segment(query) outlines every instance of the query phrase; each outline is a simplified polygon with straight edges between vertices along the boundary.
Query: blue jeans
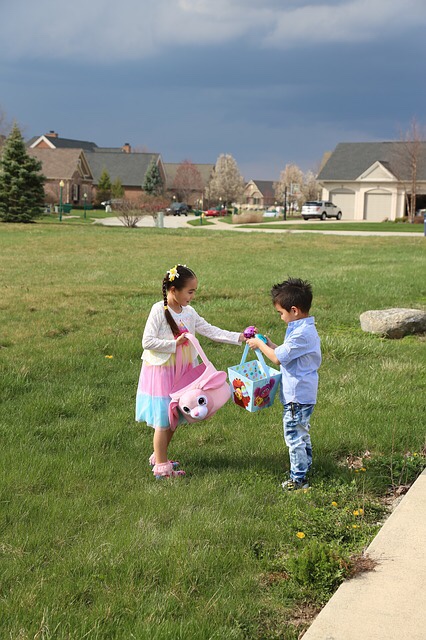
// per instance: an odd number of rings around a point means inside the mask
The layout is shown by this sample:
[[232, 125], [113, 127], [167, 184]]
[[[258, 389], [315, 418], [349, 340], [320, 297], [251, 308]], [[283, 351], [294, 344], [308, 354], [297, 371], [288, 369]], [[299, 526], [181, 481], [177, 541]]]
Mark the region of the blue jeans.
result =
[[315, 405], [311, 404], [288, 403], [284, 405], [283, 423], [284, 429], [284, 440], [289, 449], [290, 465], [290, 476], [293, 481], [303, 481], [312, 463], [312, 448], [310, 436], [310, 419]]

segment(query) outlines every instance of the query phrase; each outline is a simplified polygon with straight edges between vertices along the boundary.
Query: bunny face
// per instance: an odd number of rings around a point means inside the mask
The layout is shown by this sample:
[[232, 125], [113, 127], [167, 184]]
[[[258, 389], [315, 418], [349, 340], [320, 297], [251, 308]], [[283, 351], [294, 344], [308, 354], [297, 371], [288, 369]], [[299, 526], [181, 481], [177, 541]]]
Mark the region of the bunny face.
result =
[[[208, 416], [209, 410], [209, 399], [207, 394], [198, 389], [190, 391], [183, 395], [179, 402], [179, 407], [182, 412], [187, 418], [189, 417], [195, 420], [203, 420]], [[212, 402], [210, 402], [210, 407], [212, 406]]]
[[210, 369], [207, 369], [202, 375], [198, 376], [196, 384], [191, 388], [191, 384], [181, 390], [178, 390], [170, 394], [171, 400], [169, 407], [169, 414], [170, 424], [172, 431], [176, 428], [179, 421], [179, 415], [183, 415], [187, 423], [194, 423], [209, 418], [229, 400], [231, 394], [229, 386], [226, 381], [226, 373], [212, 369], [210, 364]]

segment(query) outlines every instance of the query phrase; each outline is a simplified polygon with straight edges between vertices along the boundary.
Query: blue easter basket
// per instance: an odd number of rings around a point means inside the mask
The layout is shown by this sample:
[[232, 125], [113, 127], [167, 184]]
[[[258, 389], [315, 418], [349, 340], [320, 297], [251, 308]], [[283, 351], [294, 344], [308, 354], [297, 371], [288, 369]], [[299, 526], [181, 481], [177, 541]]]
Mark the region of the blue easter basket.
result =
[[253, 413], [272, 406], [273, 402], [281, 381], [281, 373], [275, 369], [266, 365], [263, 355], [259, 349], [254, 349], [257, 359], [247, 361], [247, 357], [249, 350], [249, 345], [246, 343], [240, 364], [234, 366], [228, 367], [228, 376], [230, 383], [232, 398], [234, 403], [248, 411]]

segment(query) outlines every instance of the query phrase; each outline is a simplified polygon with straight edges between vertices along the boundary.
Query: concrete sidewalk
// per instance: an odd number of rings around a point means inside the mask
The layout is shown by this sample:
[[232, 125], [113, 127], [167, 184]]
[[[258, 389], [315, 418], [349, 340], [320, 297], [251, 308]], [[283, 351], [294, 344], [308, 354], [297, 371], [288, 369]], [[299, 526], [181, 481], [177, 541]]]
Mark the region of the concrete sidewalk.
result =
[[[164, 228], [182, 228], [203, 229], [211, 231], [226, 231], [250, 233], [255, 232], [260, 232], [272, 234], [291, 234], [295, 233], [349, 236], [379, 236], [390, 237], [394, 236], [407, 237], [424, 237], [423, 234], [414, 232], [390, 232], [368, 231], [363, 232], [346, 230], [342, 231], [336, 230], [331, 231], [327, 230], [327, 223], [332, 221], [323, 221], [324, 230], [301, 229], [278, 229], [273, 227], [283, 221], [269, 223], [269, 228], [259, 228], [258, 225], [263, 223], [253, 223], [250, 228], [243, 228], [238, 225], [232, 225], [224, 222], [218, 218], [209, 218], [208, 220], [211, 224], [191, 226], [187, 224], [189, 220], [195, 219], [182, 216], [164, 216]], [[124, 226], [122, 221], [117, 217], [97, 219], [94, 223], [106, 226]], [[156, 227], [156, 224], [152, 216], [143, 216], [137, 224], [137, 228], [148, 227]], [[300, 224], [300, 220], [285, 221], [290, 226]]]
[[303, 637], [303, 640], [376, 640], [426, 640], [426, 471], [424, 471], [389, 517], [367, 550], [368, 555], [379, 563], [374, 570], [343, 583], [314, 621]]

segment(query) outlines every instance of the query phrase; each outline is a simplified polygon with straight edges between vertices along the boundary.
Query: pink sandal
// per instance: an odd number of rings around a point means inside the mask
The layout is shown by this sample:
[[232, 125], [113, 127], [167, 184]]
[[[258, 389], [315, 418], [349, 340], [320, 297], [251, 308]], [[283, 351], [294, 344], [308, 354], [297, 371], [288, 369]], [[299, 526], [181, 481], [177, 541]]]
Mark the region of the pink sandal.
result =
[[[155, 457], [155, 453], [152, 453], [150, 457], [149, 458], [149, 464], [151, 467], [152, 468], [155, 466], [156, 462]], [[168, 463], [169, 461], [172, 465], [174, 470], [176, 470], [180, 465], [181, 464], [177, 461], [175, 461], [169, 460]]]
[[165, 463], [155, 464], [153, 467], [153, 473], [156, 479], [160, 479], [174, 477], [182, 477], [186, 475], [184, 471], [182, 470], [177, 471], [173, 469], [173, 464], [169, 461]]

